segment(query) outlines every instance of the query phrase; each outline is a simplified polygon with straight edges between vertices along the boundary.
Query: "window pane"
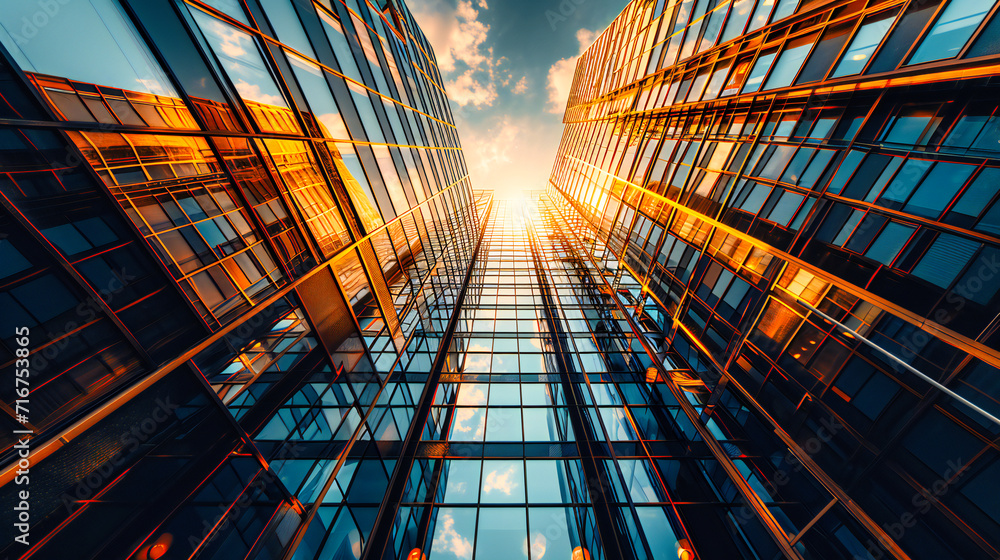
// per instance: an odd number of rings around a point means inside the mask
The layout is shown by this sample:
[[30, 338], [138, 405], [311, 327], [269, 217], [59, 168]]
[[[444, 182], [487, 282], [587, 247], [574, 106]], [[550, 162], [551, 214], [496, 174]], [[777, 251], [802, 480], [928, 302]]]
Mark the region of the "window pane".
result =
[[57, 17], [49, 17], [45, 25], [37, 26], [35, 34], [28, 39], [14, 40], [33, 16], [44, 13], [36, 2], [4, 2], [0, 14], [0, 40], [21, 68], [27, 71], [53, 75], [100, 85], [119, 87], [129, 90], [173, 97], [179, 96], [128, 19], [114, 0], [93, 0], [86, 2], [59, 2]]
[[947, 288], [972, 257], [979, 246], [978, 243], [949, 234], [941, 234], [913, 270], [912, 274], [943, 288]]
[[938, 162], [926, 177], [905, 207], [904, 212], [931, 218], [939, 216], [955, 195], [968, 179], [974, 170], [974, 166], [962, 164], [943, 162]]
[[801, 67], [814, 42], [816, 35], [812, 35], [791, 41], [788, 47], [782, 53], [764, 88], [766, 90], [783, 87], [790, 85]]
[[213, 17], [198, 9], [192, 8], [190, 10], [196, 22], [242, 98], [247, 101], [287, 108], [288, 106], [273, 79], [252, 37], [236, 28]]
[[748, 78], [740, 93], [754, 92], [760, 89], [763, 79], [770, 67], [776, 55], [776, 51], [770, 53], [761, 55], [757, 60]]
[[850, 25], [830, 26], [825, 32], [822, 38], [806, 64], [796, 83], [804, 83], [821, 79], [826, 75], [849, 37], [851, 30]]
[[432, 560], [467, 560], [472, 557], [474, 545], [477, 509], [473, 508], [440, 508], [436, 512], [430, 558]]
[[894, 20], [898, 10], [892, 10], [886, 13], [877, 14], [866, 19], [854, 37], [831, 77], [840, 77], [859, 73], [867, 63], [871, 55], [887, 33]]
[[911, 59], [909, 64], [914, 64], [947, 58], [955, 57], [992, 7], [992, 3], [981, 0], [951, 0], [948, 4], [930, 32], [923, 40]]
[[911, 235], [915, 228], [892, 222], [891, 221], [884, 229], [864, 255], [885, 265], [890, 265]]
[[323, 72], [319, 66], [289, 53], [288, 57], [295, 75], [304, 93], [312, 111], [313, 116], [318, 122], [320, 130], [324, 137], [334, 139], [350, 139], [347, 129], [334, 100]]

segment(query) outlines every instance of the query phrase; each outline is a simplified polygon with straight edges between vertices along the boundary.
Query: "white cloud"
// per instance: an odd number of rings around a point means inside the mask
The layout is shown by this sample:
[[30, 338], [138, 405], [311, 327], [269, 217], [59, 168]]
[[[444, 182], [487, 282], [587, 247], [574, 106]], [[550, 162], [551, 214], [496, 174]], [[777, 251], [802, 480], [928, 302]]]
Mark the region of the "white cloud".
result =
[[473, 105], [477, 107], [492, 105], [498, 95], [495, 83], [491, 79], [483, 80], [477, 79], [476, 75], [480, 74], [470, 69], [458, 76], [455, 80], [447, 81], [445, 85], [449, 98], [460, 106]]
[[571, 57], [562, 59], [553, 64], [549, 69], [547, 86], [549, 101], [548, 111], [555, 114], [563, 114], [571, 88], [578, 58], [597, 38], [598, 32], [582, 28], [577, 31], [576, 37], [580, 45], [579, 53]]
[[459, 534], [455, 528], [455, 520], [450, 511], [441, 513], [439, 521], [441, 527], [437, 532], [432, 543], [432, 550], [436, 552], [450, 552], [457, 558], [463, 558], [472, 559], [473, 547], [469, 539]]
[[504, 60], [495, 58], [492, 48], [485, 46], [490, 26], [479, 20], [480, 12], [489, 8], [485, 0], [458, 0], [457, 6], [453, 7], [444, 0], [430, 0], [411, 7], [415, 18], [434, 48], [440, 70], [446, 78], [445, 86], [451, 100], [460, 106], [472, 106], [479, 108], [491, 106], [497, 97], [497, 91], [495, 71]]
[[527, 77], [523, 76], [515, 85], [511, 92], [518, 94], [522, 94], [526, 92], [528, 88]]
[[520, 486], [514, 479], [514, 473], [515, 467], [512, 465], [501, 473], [497, 470], [490, 471], [484, 478], [482, 489], [484, 493], [489, 493], [494, 490], [498, 490], [508, 496], [510, 496], [513, 490]]
[[[535, 532], [530, 547], [530, 557], [534, 560], [540, 560], [544, 557], [546, 550], [547, 540], [540, 532]], [[526, 538], [523, 544], [523, 552], [525, 556], [529, 556], [529, 540]]]
[[234, 84], [241, 97], [247, 100], [254, 101], [265, 104], [286, 107], [288, 106], [281, 97], [275, 95], [264, 93], [258, 84], [251, 84], [242, 79], [238, 79]]

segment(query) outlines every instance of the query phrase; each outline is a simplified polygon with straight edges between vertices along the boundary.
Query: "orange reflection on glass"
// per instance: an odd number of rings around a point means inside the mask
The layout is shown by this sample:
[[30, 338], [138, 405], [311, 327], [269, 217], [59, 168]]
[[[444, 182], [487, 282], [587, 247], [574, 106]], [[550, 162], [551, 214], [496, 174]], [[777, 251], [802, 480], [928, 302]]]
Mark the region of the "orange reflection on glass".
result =
[[68, 121], [97, 122], [108, 124], [192, 130], [199, 128], [189, 110], [182, 100], [172, 97], [74, 81], [47, 75], [28, 73], [28, 77], [61, 118]]

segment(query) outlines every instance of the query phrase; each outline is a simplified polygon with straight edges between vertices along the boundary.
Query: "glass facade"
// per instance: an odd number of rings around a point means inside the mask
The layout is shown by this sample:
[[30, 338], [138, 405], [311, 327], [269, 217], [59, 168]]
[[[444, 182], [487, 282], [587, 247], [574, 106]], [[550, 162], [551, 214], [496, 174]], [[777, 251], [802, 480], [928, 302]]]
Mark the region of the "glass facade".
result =
[[[0, 386], [0, 500], [8, 514], [30, 491], [29, 546], [9, 532], [0, 554], [17, 559], [540, 560], [994, 559], [1000, 557], [1000, 124], [995, 77], [1000, 49], [1000, 5], [970, 0], [634, 0], [579, 58], [564, 118], [565, 130], [548, 184], [513, 202], [473, 189], [433, 50], [401, 0], [94, 0], [4, 3], [0, 16], [0, 356], [4, 372], [28, 369], [27, 398], [15, 382]], [[18, 468], [23, 441], [30, 440], [30, 485]]]
[[[1000, 349], [1000, 271], [997, 100], [995, 89], [998, 3], [969, 1], [688, 1], [632, 2], [580, 58], [564, 119], [564, 134], [545, 195], [607, 280], [609, 292], [635, 325], [652, 364], [651, 385], [684, 392], [679, 404], [696, 412], [691, 421], [719, 466], [714, 483], [731, 485], [719, 499], [749, 504], [708, 535], [691, 506], [678, 506], [677, 515], [700, 558], [1000, 558], [1000, 452]], [[671, 472], [651, 446], [651, 457], [671, 503], [682, 499], [686, 489], [670, 488]], [[753, 540], [744, 520], [755, 522], [765, 543]]]
[[[0, 358], [4, 372], [29, 366], [25, 394], [13, 381], [0, 388], [3, 459], [0, 492], [5, 527], [1, 555], [12, 558], [356, 558], [367, 545], [385, 489], [397, 465], [425, 383], [468, 276], [491, 198], [473, 193], [434, 53], [405, 5], [395, 2], [96, 0], [43, 3], [5, 2], [0, 9]], [[30, 547], [16, 540], [7, 517], [23, 489], [30, 492]], [[30, 477], [19, 483], [19, 439], [30, 440]]]

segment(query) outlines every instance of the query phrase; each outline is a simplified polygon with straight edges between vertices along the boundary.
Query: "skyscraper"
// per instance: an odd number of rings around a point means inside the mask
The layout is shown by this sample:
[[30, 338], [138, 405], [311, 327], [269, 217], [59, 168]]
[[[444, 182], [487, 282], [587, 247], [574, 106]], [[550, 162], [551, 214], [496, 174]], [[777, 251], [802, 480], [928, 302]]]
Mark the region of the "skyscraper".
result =
[[0, 9], [0, 277], [3, 454], [4, 558], [273, 558], [361, 552], [394, 468], [427, 372], [470, 270], [485, 208], [474, 197], [434, 54], [405, 5], [395, 2], [191, 1], [4, 2]]
[[634, 0], [579, 59], [551, 181], [518, 202], [473, 189], [433, 50], [401, 0], [47, 0], [4, 4], [0, 14], [0, 334], [3, 362], [0, 498], [10, 535], [0, 548], [6, 558], [364, 560], [654, 559], [984, 559], [1000, 557], [1000, 407], [998, 130], [996, 75], [1000, 7], [975, 0]]
[[1000, 431], [1000, 271], [1000, 219], [996, 74], [998, 3], [969, 0], [888, 2], [810, 1], [686, 1], [632, 3], [580, 58], [564, 119], [565, 130], [546, 196], [576, 222], [585, 247], [664, 365], [649, 375], [668, 375], [667, 384], [687, 392], [681, 406], [697, 414], [693, 421], [719, 471], [697, 466], [696, 480], [714, 483], [727, 522], [710, 532], [688, 503], [691, 480], [677, 481], [657, 457], [651, 461], [697, 553], [704, 558], [755, 557], [740, 546], [757, 549], [757, 557], [813, 558], [1000, 558], [1000, 460], [997, 436]]

